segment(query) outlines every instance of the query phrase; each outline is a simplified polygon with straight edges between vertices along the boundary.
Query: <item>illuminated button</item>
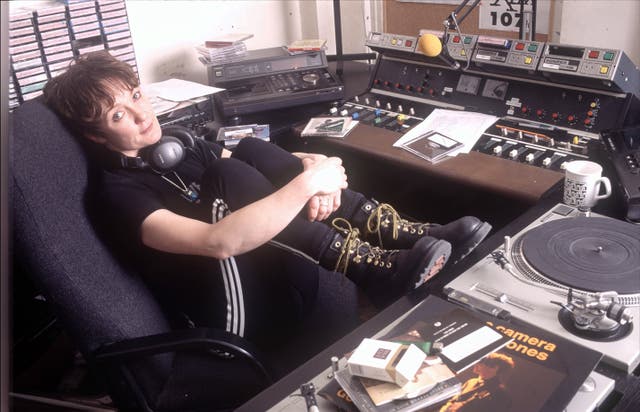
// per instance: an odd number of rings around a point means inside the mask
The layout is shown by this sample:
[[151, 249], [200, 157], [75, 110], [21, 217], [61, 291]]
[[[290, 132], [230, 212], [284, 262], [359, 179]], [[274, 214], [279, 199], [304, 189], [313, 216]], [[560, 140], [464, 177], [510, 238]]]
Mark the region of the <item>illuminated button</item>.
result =
[[529, 65], [530, 64], [532, 63], [532, 58], [529, 56], [525, 56], [524, 61], [524, 63]]
[[599, 51], [595, 50], [593, 50], [589, 52], [588, 57], [592, 59], [595, 59], [599, 57]]
[[571, 123], [574, 122], [575, 122], [576, 118], [575, 120], [575, 116], [571, 115], [568, 115], [567, 117], [567, 121]]
[[601, 74], [607, 74], [609, 69], [609, 67], [607, 66], [601, 66], [600, 71]]
[[405, 47], [411, 47], [412, 45], [412, 40], [406, 40], [405, 43]]
[[515, 49], [518, 50], [524, 50], [525, 44], [523, 43], [518, 42], [517, 44], [516, 42]]
[[461, 57], [462, 56], [466, 56], [466, 52], [463, 48], [460, 52]]
[[337, 107], [332, 107], [330, 110], [330, 114], [334, 114], [337, 113], [338, 110]]
[[531, 52], [536, 52], [538, 47], [538, 44], [533, 43], [528, 46], [528, 51]]
[[558, 120], [560, 117], [559, 113], [555, 112], [553, 114], [552, 112], [552, 116], [551, 114], [553, 120]]
[[543, 117], [544, 113], [545, 112], [541, 109], [537, 109], [539, 110], [536, 110], [536, 115], [539, 117]]
[[406, 120], [406, 116], [402, 114], [400, 114], [396, 117], [398, 123], [402, 123]]
[[593, 117], [594, 113], [594, 112], [590, 110], [587, 112], [587, 116], [589, 117]]
[[591, 119], [585, 119], [584, 122], [585, 126], [590, 126], [591, 124]]
[[359, 114], [360, 113], [356, 112], [352, 114], [352, 118], [355, 120], [357, 120], [359, 118]]
[[472, 38], [470, 37], [465, 37], [463, 42], [465, 43], [463, 44], [470, 44], [472, 40]]
[[523, 105], [521, 108], [521, 112], [524, 114], [528, 113], [529, 109], [525, 106]]
[[603, 56], [603, 59], [606, 60], [613, 60], [614, 54], [614, 52], [605, 52]]
[[348, 110], [344, 109], [340, 112], [341, 117], [342, 116], [347, 116], [348, 114]]
[[452, 41], [455, 43], [460, 43], [460, 36], [456, 35], [457, 36], [454, 36]]
[[597, 107], [597, 103], [595, 102], [591, 102], [589, 106], [592, 108], [596, 108]]
[[580, 140], [578, 136], [574, 136], [573, 139], [573, 144], [575, 145], [579, 144]]
[[397, 39], [393, 38], [391, 41], [392, 46], [393, 45], [396, 45], [397, 43]]

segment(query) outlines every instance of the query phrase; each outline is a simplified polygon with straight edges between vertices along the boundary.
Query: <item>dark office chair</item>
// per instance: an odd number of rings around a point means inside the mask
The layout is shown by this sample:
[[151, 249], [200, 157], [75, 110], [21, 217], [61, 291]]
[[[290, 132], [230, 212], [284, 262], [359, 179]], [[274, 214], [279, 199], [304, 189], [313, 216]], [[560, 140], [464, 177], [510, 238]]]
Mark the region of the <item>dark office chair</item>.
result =
[[[94, 229], [86, 210], [84, 197], [90, 169], [84, 148], [69, 133], [54, 114], [40, 100], [32, 100], [13, 111], [11, 118], [10, 202], [12, 206], [13, 242], [13, 259], [31, 277], [50, 304], [60, 323], [94, 371], [105, 380], [110, 395], [119, 410], [167, 411], [230, 410], [247, 400], [287, 371], [287, 367], [274, 368], [281, 360], [295, 358], [291, 348], [281, 347], [283, 358], [276, 352], [259, 354], [250, 342], [220, 330], [197, 328], [172, 329], [166, 313], [142, 281], [128, 270], [125, 263], [116, 258]], [[329, 314], [318, 312], [314, 320], [323, 319], [323, 325], [309, 325], [310, 338], [316, 345], [305, 345], [318, 350], [356, 325], [357, 320], [354, 288], [345, 284], [323, 295], [316, 312], [331, 308]], [[297, 336], [295, 344], [299, 352], [305, 347], [302, 336]], [[299, 362], [313, 354], [298, 355]], [[269, 373], [276, 369], [275, 377]]]

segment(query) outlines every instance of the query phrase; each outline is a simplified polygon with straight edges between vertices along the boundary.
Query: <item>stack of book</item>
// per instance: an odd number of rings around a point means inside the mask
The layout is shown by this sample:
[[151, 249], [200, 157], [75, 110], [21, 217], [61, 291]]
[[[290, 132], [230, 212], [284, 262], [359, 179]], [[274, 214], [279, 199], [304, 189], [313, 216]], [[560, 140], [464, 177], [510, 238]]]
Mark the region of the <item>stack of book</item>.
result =
[[251, 34], [235, 33], [231, 33], [222, 35], [210, 40], [205, 41], [204, 44], [196, 46], [196, 49], [199, 54], [199, 58], [202, 63], [206, 65], [221, 64], [241, 60], [246, 54], [247, 48], [244, 41], [254, 36]]
[[429, 296], [386, 334], [378, 339], [405, 344], [414, 344], [429, 354], [413, 380], [403, 386], [356, 376], [348, 366], [333, 373], [335, 378], [317, 393], [345, 411], [390, 412], [432, 411], [445, 412], [468, 410], [483, 412], [508, 411], [557, 411], [564, 410], [602, 357], [602, 354], [529, 325], [512, 323], [496, 318], [489, 318], [433, 296]]

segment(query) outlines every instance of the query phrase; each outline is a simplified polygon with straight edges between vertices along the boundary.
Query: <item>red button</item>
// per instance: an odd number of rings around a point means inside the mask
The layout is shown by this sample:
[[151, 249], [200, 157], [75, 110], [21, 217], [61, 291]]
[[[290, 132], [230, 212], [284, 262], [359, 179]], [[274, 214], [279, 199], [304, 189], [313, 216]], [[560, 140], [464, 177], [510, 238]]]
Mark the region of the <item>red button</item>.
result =
[[592, 59], [594, 59], [598, 58], [599, 55], [599, 51], [597, 51], [593, 50], [589, 52], [588, 57]]
[[518, 50], [523, 50], [525, 45], [523, 44], [525, 43], [517, 43], [515, 47], [517, 51]]
[[460, 36], [457, 35], [453, 37], [453, 42], [455, 43], [459, 43], [460, 41]]
[[412, 40], [406, 40], [405, 42], [405, 46], [407, 47], [411, 47], [412, 45]]

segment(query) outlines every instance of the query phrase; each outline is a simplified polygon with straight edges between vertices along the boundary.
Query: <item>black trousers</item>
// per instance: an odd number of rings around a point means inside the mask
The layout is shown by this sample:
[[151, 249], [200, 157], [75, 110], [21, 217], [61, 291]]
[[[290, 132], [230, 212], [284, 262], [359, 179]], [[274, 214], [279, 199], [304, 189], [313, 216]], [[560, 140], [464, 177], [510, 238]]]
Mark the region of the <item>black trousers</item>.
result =
[[[182, 289], [174, 291], [191, 319], [197, 324], [219, 327], [256, 341], [273, 339], [299, 321], [313, 308], [318, 290], [319, 267], [316, 263], [336, 233], [329, 224], [334, 217], [351, 218], [366, 200], [363, 195], [351, 190], [343, 190], [340, 208], [324, 222], [311, 222], [301, 213], [269, 243], [244, 254], [225, 260], [191, 257], [185, 260], [180, 282]], [[234, 151], [232, 157], [215, 160], [203, 175], [201, 191], [202, 203], [212, 207], [212, 221], [218, 221], [230, 213], [267, 196], [283, 186], [303, 170], [302, 161], [276, 145], [258, 139], [244, 138]]]
[[[203, 180], [203, 193], [214, 199], [220, 198], [225, 200], [231, 212], [267, 196], [286, 184], [303, 171], [302, 162], [297, 157], [277, 146], [259, 139], [250, 138], [242, 140], [233, 153], [231, 159], [220, 159], [206, 171]], [[306, 219], [304, 210], [280, 233], [274, 239], [278, 242], [317, 260], [326, 248], [334, 233], [330, 225], [333, 218], [340, 217], [350, 220], [366, 200], [363, 194], [347, 189], [342, 191], [340, 208], [322, 222], [311, 222]]]

